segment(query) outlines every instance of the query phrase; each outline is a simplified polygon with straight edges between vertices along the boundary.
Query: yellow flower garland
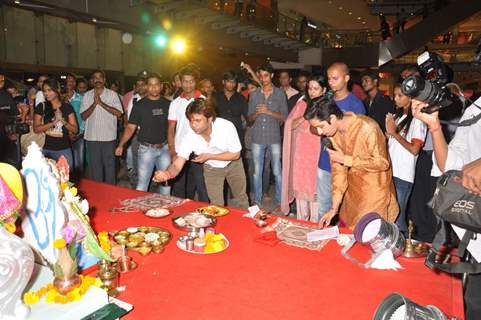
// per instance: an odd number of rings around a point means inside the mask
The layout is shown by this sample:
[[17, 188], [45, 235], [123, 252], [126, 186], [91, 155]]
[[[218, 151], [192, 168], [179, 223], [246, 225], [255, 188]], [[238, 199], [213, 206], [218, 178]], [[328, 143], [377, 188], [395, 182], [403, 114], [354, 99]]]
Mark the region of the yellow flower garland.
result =
[[81, 282], [80, 286], [76, 288], [64, 295], [56, 291], [52, 283], [50, 283], [36, 291], [30, 291], [25, 293], [23, 297], [24, 303], [28, 305], [34, 304], [38, 302], [45, 296], [45, 302], [51, 304], [51, 303], [64, 304], [69, 303], [75, 301], [79, 301], [92, 286], [99, 287], [103, 284], [100, 279], [95, 277], [90, 276], [86, 276], [80, 275]]
[[99, 243], [102, 249], [108, 254], [110, 253], [111, 247], [111, 246], [108, 233], [106, 231], [102, 231], [98, 233], [98, 237]]

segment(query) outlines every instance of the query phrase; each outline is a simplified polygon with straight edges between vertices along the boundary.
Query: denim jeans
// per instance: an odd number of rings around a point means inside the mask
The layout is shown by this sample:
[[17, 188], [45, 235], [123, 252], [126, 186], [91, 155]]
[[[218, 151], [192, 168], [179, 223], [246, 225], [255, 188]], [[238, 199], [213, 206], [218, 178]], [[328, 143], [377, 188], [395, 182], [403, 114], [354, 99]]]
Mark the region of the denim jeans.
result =
[[59, 150], [53, 150], [43, 149], [43, 155], [48, 158], [52, 159], [56, 161], [63, 155], [65, 157], [70, 169], [70, 172], [72, 172], [74, 161], [73, 163], [73, 158], [72, 151], [69, 147], [65, 149]]
[[83, 138], [84, 137], [79, 137], [78, 139], [72, 142], [72, 149], [74, 160], [74, 166], [75, 172], [78, 177], [81, 177], [83, 173], [84, 169], [85, 146], [85, 142]]
[[267, 150], [270, 154], [271, 158], [271, 164], [272, 172], [274, 176], [275, 180], [275, 199], [277, 204], [279, 205], [281, 201], [281, 177], [282, 172], [281, 165], [281, 144], [273, 144], [265, 145], [252, 143], [251, 149], [252, 151], [252, 158], [254, 165], [254, 172], [253, 176], [254, 184], [254, 201], [258, 204], [262, 204], [263, 190], [263, 180], [262, 182], [265, 154]]
[[319, 218], [329, 211], [332, 207], [332, 186], [331, 173], [323, 169], [317, 168], [317, 198], [319, 205]]
[[[160, 148], [154, 148], [146, 146], [140, 144], [138, 151], [138, 181], [136, 189], [138, 190], [147, 191], [153, 174], [154, 167], [158, 170], [166, 170], [171, 162], [171, 157], [168, 148], [167, 144]], [[166, 195], [170, 195], [170, 186], [160, 185], [159, 188], [159, 193]]]
[[396, 189], [397, 198], [399, 205], [400, 209], [399, 214], [396, 220], [396, 224], [399, 228], [402, 233], [406, 236], [408, 231], [407, 227], [406, 216], [406, 211], [408, 202], [411, 192], [413, 184], [411, 183], [395, 177], [393, 177], [394, 184]]

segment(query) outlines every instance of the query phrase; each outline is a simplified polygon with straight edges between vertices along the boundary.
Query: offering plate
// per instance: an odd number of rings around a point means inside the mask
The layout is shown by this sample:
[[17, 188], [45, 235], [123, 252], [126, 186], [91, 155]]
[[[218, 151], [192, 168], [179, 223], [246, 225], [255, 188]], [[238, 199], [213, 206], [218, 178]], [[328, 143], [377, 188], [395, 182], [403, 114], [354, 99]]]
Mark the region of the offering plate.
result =
[[129, 227], [114, 233], [113, 238], [116, 243], [126, 246], [128, 249], [136, 251], [143, 255], [148, 255], [151, 251], [155, 252], [159, 252], [163, 251], [157, 249], [166, 245], [172, 237], [171, 233], [168, 230], [158, 227], [140, 226], [138, 227]]

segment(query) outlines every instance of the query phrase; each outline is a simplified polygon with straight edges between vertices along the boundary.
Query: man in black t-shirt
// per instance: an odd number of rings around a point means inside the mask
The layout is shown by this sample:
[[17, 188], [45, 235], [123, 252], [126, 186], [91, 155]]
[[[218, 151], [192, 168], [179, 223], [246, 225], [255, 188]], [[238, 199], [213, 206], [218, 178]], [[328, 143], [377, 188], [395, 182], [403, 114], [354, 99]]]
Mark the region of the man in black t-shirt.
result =
[[384, 134], [386, 131], [385, 120], [388, 113], [395, 114], [395, 109], [394, 104], [390, 98], [382, 94], [379, 90], [379, 77], [377, 73], [371, 70], [366, 70], [361, 74], [362, 86], [365, 91], [369, 96], [364, 100], [364, 104], [369, 117], [375, 120], [379, 125]]
[[[121, 156], [125, 145], [136, 131], [137, 127], [140, 127], [137, 137], [139, 142], [138, 159], [138, 177], [137, 190], [147, 191], [149, 186], [154, 167], [158, 170], [164, 170], [171, 164], [171, 159], [167, 143], [168, 113], [170, 101], [161, 96], [161, 81], [159, 76], [155, 74], [150, 74], [147, 79], [147, 96], [144, 98], [134, 103], [132, 111], [128, 120], [128, 124], [115, 151], [116, 156]], [[170, 187], [166, 186], [160, 186], [160, 193], [166, 195], [170, 194]]]
[[231, 71], [225, 71], [223, 78], [223, 90], [214, 94], [217, 116], [223, 118], [232, 122], [236, 129], [242, 145], [244, 145], [244, 130], [242, 118], [246, 119], [248, 107], [247, 100], [241, 94], [236, 91], [237, 87], [237, 76], [235, 72]]

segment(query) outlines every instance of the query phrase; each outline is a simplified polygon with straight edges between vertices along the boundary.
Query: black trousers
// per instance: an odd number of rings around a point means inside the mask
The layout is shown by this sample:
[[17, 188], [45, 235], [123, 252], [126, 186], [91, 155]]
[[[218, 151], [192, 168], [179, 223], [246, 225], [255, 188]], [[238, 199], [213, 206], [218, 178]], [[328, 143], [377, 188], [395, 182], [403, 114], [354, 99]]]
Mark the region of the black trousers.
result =
[[90, 172], [90, 178], [96, 181], [103, 182], [111, 184], [116, 184], [116, 159], [115, 155], [116, 141], [115, 140], [111, 141], [86, 141], [87, 150], [89, 158], [88, 164]]
[[428, 204], [431, 200], [435, 191], [437, 178], [431, 176], [431, 169], [433, 164], [432, 159], [432, 151], [422, 151], [419, 155], [416, 165], [414, 183], [407, 210], [408, 218], [412, 220], [414, 224], [414, 233], [413, 237], [418, 240], [431, 243], [436, 232], [437, 221], [433, 213], [432, 209]]
[[465, 305], [466, 309], [465, 316], [465, 320], [481, 320], [481, 274], [472, 274], [467, 277], [465, 293], [464, 295], [465, 299]]
[[208, 202], [209, 200], [205, 184], [203, 172], [203, 164], [196, 163], [189, 161], [187, 161], [184, 166], [184, 167], [177, 177], [173, 180], [172, 195], [182, 198], [195, 199], [195, 194], [197, 191], [198, 200], [204, 202]]

